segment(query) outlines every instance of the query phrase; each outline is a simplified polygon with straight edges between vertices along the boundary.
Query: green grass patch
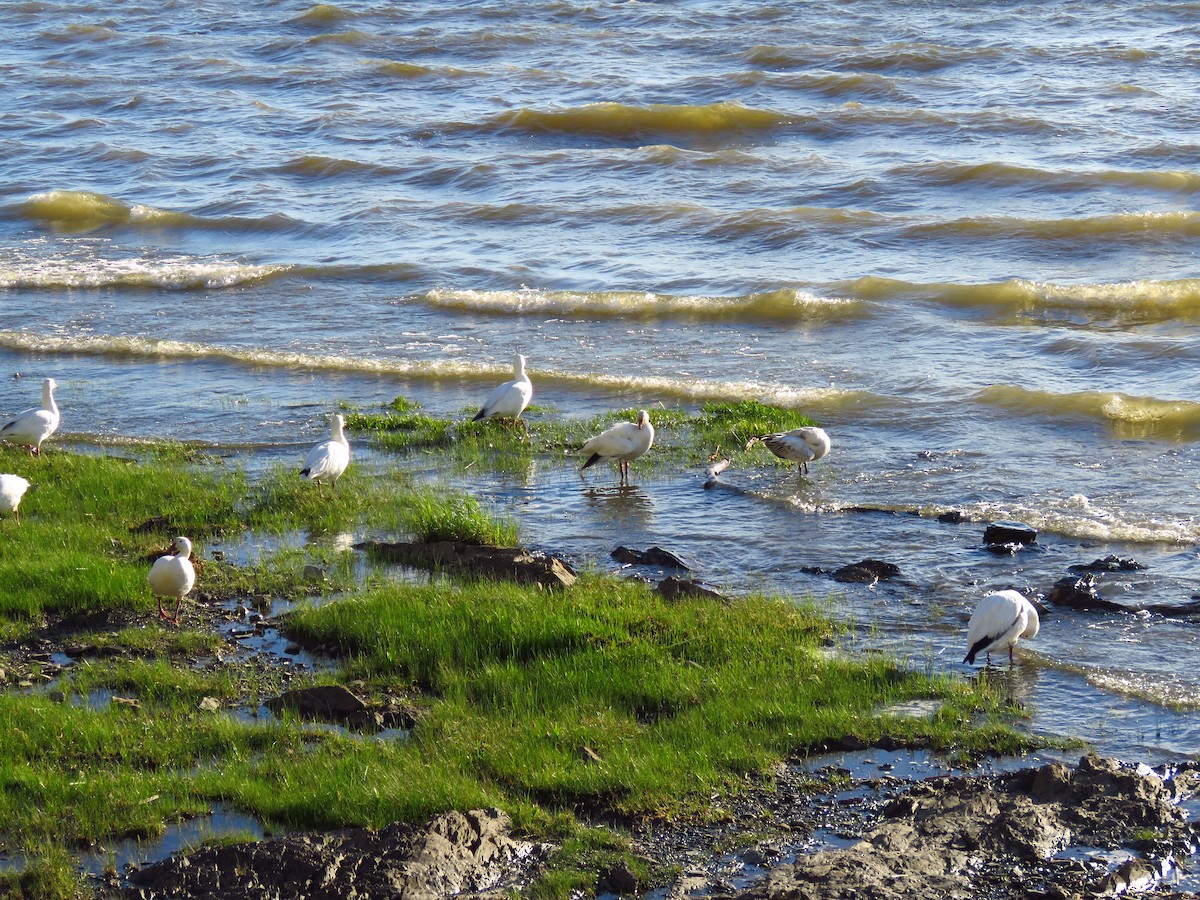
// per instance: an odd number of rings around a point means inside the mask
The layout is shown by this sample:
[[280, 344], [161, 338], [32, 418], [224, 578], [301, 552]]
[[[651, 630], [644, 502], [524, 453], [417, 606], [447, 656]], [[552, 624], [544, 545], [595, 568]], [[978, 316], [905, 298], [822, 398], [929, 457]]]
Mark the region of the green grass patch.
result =
[[[981, 710], [999, 711], [1003, 703], [983, 688], [903, 670], [883, 657], [852, 659], [827, 652], [833, 634], [827, 621], [788, 602], [757, 597], [725, 606], [702, 601], [668, 602], [639, 585], [589, 577], [560, 597], [509, 585], [381, 586], [353, 600], [295, 613], [290, 628], [303, 641], [337, 647], [346, 658], [346, 676], [419, 688], [437, 697], [416, 741], [508, 793], [533, 796], [554, 805], [590, 804], [635, 815], [702, 813], [712, 792], [733, 789], [744, 773], [762, 771], [779, 759], [852, 735], [870, 743], [886, 735], [899, 742], [970, 751], [979, 734], [965, 724]], [[931, 696], [946, 701], [937, 717], [922, 720], [880, 716], [876, 710], [893, 703]], [[996, 729], [985, 740], [1021, 745], [1023, 739]]]
[[497, 518], [469, 495], [430, 488], [416, 489], [409, 495], [405, 513], [405, 524], [415, 539], [428, 542], [449, 540], [465, 543], [508, 547], [515, 546], [517, 541], [517, 523], [509, 518]]

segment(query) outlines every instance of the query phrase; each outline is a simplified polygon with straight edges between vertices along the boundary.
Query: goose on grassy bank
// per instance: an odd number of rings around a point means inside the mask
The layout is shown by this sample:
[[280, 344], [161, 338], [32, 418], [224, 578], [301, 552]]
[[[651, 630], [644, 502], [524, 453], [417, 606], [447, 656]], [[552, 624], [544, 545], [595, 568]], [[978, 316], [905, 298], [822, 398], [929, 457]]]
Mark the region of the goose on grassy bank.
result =
[[23, 496], [30, 486], [30, 482], [23, 477], [13, 474], [0, 474], [0, 511], [11, 513], [18, 524], [20, 523], [18, 508]]
[[472, 421], [479, 421], [493, 418], [518, 420], [531, 401], [533, 393], [532, 383], [524, 368], [528, 358], [518, 353], [514, 358], [514, 378], [497, 386], [488, 396]]
[[333, 414], [330, 419], [331, 425], [331, 435], [329, 439], [315, 445], [307, 454], [304, 465], [300, 472], [301, 476], [319, 484], [328, 483], [335, 488], [338, 479], [348, 467], [350, 456], [350, 447], [344, 433], [345, 421], [341, 414]]
[[0, 428], [0, 440], [24, 447], [35, 455], [40, 455], [40, 445], [57, 430], [60, 420], [60, 412], [53, 395], [58, 383], [52, 378], [48, 378], [43, 382], [41, 407], [33, 407], [18, 413], [16, 417]]
[[190, 592], [195, 583], [195, 570], [191, 561], [192, 545], [187, 537], [176, 537], [171, 544], [171, 552], [155, 560], [148, 574], [149, 585], [158, 602], [158, 612], [160, 619], [172, 618], [163, 607], [163, 598], [176, 597], [176, 606], [174, 614], [174, 622], [179, 625], [181, 609], [184, 597]]
[[747, 449], [755, 443], [761, 443], [778, 458], [798, 464], [798, 471], [808, 475], [808, 463], [819, 460], [826, 456], [830, 449], [831, 443], [829, 436], [823, 429], [813, 426], [805, 426], [788, 431], [752, 438], [747, 445]]
[[1040, 619], [1036, 608], [1029, 600], [1016, 590], [1006, 589], [988, 595], [981, 599], [969, 621], [967, 641], [968, 648], [964, 663], [973, 664], [978, 654], [984, 653], [989, 666], [991, 652], [1007, 649], [1011, 666], [1013, 662], [1013, 648], [1021, 638], [1031, 639], [1037, 636], [1040, 626]]
[[638, 412], [637, 422], [626, 422], [620, 423], [591, 438], [582, 446], [580, 453], [588, 456], [580, 471], [586, 469], [603, 459], [616, 459], [619, 463], [620, 481], [627, 484], [629, 476], [629, 463], [643, 455], [649, 450], [653, 443], [655, 433], [646, 410]]

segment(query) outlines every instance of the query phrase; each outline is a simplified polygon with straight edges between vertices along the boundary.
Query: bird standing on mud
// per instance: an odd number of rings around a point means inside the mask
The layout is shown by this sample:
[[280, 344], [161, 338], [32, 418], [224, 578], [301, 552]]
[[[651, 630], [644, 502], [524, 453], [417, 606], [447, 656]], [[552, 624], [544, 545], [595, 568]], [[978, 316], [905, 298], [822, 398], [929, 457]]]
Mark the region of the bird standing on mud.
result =
[[21, 476], [6, 473], [0, 475], [0, 511], [11, 512], [18, 525], [20, 523], [18, 507], [23, 496], [30, 486], [30, 482]]
[[191, 561], [192, 545], [187, 537], [176, 537], [171, 544], [171, 552], [155, 560], [148, 575], [149, 585], [158, 602], [158, 612], [160, 619], [167, 619], [171, 617], [163, 608], [163, 598], [176, 597], [176, 608], [174, 614], [174, 623], [179, 625], [181, 609], [184, 597], [190, 592], [195, 582], [195, 570]]
[[514, 358], [514, 378], [496, 387], [489, 395], [482, 406], [471, 421], [479, 421], [493, 418], [519, 420], [522, 413], [530, 403], [533, 393], [532, 383], [525, 370], [526, 357], [518, 353]]
[[345, 420], [341, 414], [333, 414], [330, 419], [331, 423], [331, 437], [311, 448], [306, 457], [304, 466], [300, 471], [301, 476], [319, 484], [330, 483], [332, 487], [336, 487], [336, 481], [344, 472], [348, 466], [350, 455], [350, 447], [344, 433]]
[[984, 596], [969, 619], [967, 643], [968, 648], [964, 663], [973, 664], [978, 653], [984, 653], [990, 666], [990, 652], [1008, 649], [1010, 667], [1013, 663], [1013, 648], [1020, 638], [1032, 639], [1039, 633], [1040, 621], [1036, 607], [1017, 590], [1007, 589]]
[[25, 447], [35, 456], [40, 455], [40, 445], [56, 431], [60, 422], [60, 412], [52, 394], [58, 385], [53, 378], [47, 378], [43, 384], [42, 393], [42, 406], [25, 409], [0, 429], [0, 440]]
[[646, 453], [652, 447], [655, 432], [647, 411], [643, 410], [639, 412], [635, 423], [626, 422], [620, 423], [591, 438], [581, 447], [580, 454], [587, 454], [588, 458], [581, 468], [581, 471], [590, 467], [602, 459], [615, 459], [619, 461], [620, 483], [628, 483], [630, 462]]
[[823, 429], [813, 426], [804, 426], [789, 431], [752, 438], [747, 444], [747, 449], [755, 443], [762, 443], [778, 458], [798, 464], [798, 471], [808, 475], [808, 463], [819, 460], [826, 456], [830, 449], [831, 443], [829, 436]]

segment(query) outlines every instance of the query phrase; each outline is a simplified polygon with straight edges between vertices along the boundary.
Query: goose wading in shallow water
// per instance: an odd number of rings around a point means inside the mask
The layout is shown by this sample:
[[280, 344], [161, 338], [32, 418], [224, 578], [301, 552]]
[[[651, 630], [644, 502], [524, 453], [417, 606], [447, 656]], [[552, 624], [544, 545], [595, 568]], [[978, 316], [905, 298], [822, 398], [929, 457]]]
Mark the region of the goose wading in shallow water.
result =
[[0, 474], [0, 511], [11, 512], [18, 525], [20, 523], [18, 507], [23, 496], [30, 486], [30, 482], [23, 477], [13, 474]]
[[514, 358], [514, 378], [497, 386], [488, 396], [484, 403], [471, 421], [479, 421], [493, 418], [519, 420], [522, 413], [530, 403], [533, 393], [532, 383], [524, 368], [528, 358], [518, 353]]
[[57, 430], [60, 420], [60, 413], [53, 396], [58, 383], [52, 378], [48, 378], [43, 382], [42, 395], [42, 406], [24, 410], [0, 429], [0, 440], [26, 447], [33, 455], [40, 455], [40, 445]]
[[161, 619], [172, 618], [163, 608], [163, 598], [176, 597], [176, 608], [174, 614], [174, 622], [179, 625], [181, 607], [185, 596], [190, 592], [195, 582], [195, 570], [191, 561], [192, 544], [187, 537], [176, 537], [171, 544], [171, 552], [155, 560], [149, 572], [148, 579], [151, 590], [158, 602], [158, 614]]
[[654, 429], [646, 409], [639, 412], [635, 423], [626, 422], [620, 423], [591, 438], [582, 446], [580, 453], [588, 456], [580, 471], [587, 469], [602, 459], [614, 459], [619, 461], [620, 479], [623, 484], [628, 482], [630, 461], [638, 458], [646, 453], [652, 445], [654, 438]]
[[808, 463], [819, 460], [826, 456], [830, 449], [831, 443], [829, 436], [823, 429], [813, 426], [805, 426], [785, 432], [771, 434], [751, 439], [748, 446], [759, 441], [778, 458], [798, 464], [798, 471], [808, 475]]
[[967, 642], [968, 648], [964, 663], [973, 664], [978, 654], [983, 652], [990, 666], [990, 652], [1007, 649], [1011, 666], [1013, 662], [1013, 648], [1020, 638], [1035, 638], [1039, 631], [1040, 621], [1037, 610], [1029, 600], [1016, 590], [1007, 589], [984, 596], [979, 602], [969, 621]]
[[345, 420], [341, 414], [334, 414], [330, 417], [331, 427], [331, 435], [329, 439], [317, 444], [309, 450], [303, 467], [300, 471], [301, 476], [319, 484], [329, 483], [332, 487], [336, 487], [336, 481], [344, 472], [348, 466], [350, 455], [350, 446], [344, 434]]

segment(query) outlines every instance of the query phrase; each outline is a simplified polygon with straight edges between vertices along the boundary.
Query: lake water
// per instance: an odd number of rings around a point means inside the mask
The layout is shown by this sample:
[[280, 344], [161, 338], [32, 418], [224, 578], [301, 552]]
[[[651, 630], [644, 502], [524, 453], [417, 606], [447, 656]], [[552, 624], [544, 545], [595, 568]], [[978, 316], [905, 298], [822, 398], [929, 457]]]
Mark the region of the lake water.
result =
[[[854, 647], [895, 651], [919, 667], [963, 673], [965, 621], [980, 595], [1008, 584], [1044, 593], [1073, 565], [1116, 553], [1148, 568], [1101, 578], [1103, 596], [1131, 606], [1187, 602], [1198, 589], [1200, 386], [1200, 142], [1198, 2], [832, 3], [669, 2], [299, 3], [0, 3], [7, 41], [0, 53], [0, 415], [32, 404], [43, 376], [59, 380], [64, 435], [82, 439], [179, 438], [290, 458], [323, 433], [322, 414], [340, 400], [367, 406], [405, 394], [436, 414], [463, 414], [509, 371], [514, 351], [528, 355], [538, 403], [563, 416], [746, 397], [798, 408], [828, 428], [834, 449], [805, 479], [762, 459], [729, 469], [719, 489], [703, 491], [700, 471], [638, 473], [623, 492], [609, 470], [580, 476], [550, 460], [518, 475], [481, 475], [466, 486], [519, 517], [523, 542], [607, 565], [612, 547], [662, 545], [686, 556], [719, 589], [811, 593], [859, 628]], [[1008, 681], [1038, 729], [1093, 740], [1100, 749], [1141, 758], [1182, 756], [1200, 750], [1200, 622], [1182, 616], [1054, 611]], [[901, 580], [874, 587], [841, 585], [805, 571], [870, 556], [899, 564]], [[1037, 526], [1041, 550], [998, 557], [979, 549], [985, 523], [1003, 518]], [[965, 524], [936, 521], [946, 510], [961, 510]], [[429, 465], [377, 456], [375, 466]]]

